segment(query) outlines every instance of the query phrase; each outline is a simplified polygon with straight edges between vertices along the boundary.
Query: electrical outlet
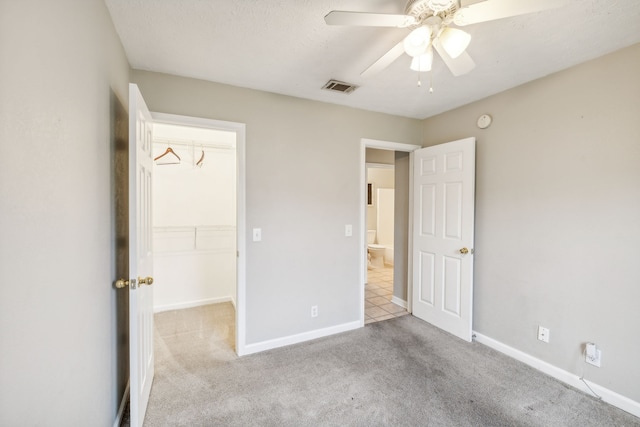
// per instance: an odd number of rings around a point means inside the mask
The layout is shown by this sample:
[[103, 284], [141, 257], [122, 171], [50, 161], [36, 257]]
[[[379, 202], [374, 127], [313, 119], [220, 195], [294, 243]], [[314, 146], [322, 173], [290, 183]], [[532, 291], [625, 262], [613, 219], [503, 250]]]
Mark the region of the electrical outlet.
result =
[[548, 343], [549, 343], [549, 337], [550, 333], [549, 329], [541, 326], [539, 326], [538, 331], [538, 340]]
[[586, 343], [585, 348], [585, 362], [592, 365], [597, 367], [601, 367], [601, 350], [597, 348], [596, 343]]
[[313, 318], [318, 316], [318, 306], [312, 306], [311, 309], [311, 317]]

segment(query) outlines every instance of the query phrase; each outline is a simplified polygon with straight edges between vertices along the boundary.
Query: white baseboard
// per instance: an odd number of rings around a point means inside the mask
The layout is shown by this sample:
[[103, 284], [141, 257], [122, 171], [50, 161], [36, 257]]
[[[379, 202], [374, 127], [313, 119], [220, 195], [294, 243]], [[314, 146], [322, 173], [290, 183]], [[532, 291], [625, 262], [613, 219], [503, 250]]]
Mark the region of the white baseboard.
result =
[[[580, 377], [507, 345], [477, 332], [474, 332], [475, 340], [476, 341], [528, 365], [592, 396], [593, 394], [588, 388], [580, 379]], [[627, 412], [637, 417], [640, 417], [640, 403], [592, 382], [587, 381], [592, 390], [603, 398], [602, 400]]]
[[179, 303], [162, 305], [154, 306], [154, 313], [156, 313], [173, 310], [196, 307], [204, 305], [214, 304], [219, 303], [233, 301], [232, 297], [228, 296], [229, 297], [221, 297], [198, 300]]
[[355, 329], [359, 328], [363, 326], [361, 320], [352, 322], [326, 328], [311, 331], [303, 333], [275, 339], [252, 344], [245, 345], [242, 354], [239, 354], [240, 356], [247, 355], [285, 346], [303, 342]]
[[124, 393], [118, 410], [116, 418], [114, 422], [113, 427], [119, 427], [121, 423], [125, 407], [127, 402], [129, 398], [130, 386], [129, 382], [128, 382]]
[[407, 301], [401, 299], [395, 296], [392, 296], [391, 301], [391, 302], [404, 308], [407, 309], [408, 303], [407, 305]]

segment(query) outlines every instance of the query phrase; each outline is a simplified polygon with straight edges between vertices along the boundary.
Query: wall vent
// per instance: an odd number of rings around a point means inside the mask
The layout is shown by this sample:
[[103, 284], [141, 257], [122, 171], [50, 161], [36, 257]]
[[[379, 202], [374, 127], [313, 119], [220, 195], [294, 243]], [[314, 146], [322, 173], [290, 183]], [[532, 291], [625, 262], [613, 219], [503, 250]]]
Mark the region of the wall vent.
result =
[[331, 79], [322, 88], [322, 89], [339, 92], [349, 94], [359, 87], [358, 86], [351, 84]]

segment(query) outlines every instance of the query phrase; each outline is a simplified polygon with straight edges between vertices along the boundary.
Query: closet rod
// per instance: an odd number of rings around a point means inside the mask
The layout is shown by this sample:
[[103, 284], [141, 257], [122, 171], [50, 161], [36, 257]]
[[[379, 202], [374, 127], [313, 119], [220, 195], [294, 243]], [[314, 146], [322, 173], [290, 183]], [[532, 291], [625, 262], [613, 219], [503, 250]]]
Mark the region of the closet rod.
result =
[[196, 144], [202, 145], [203, 147], [217, 149], [225, 149], [230, 150], [235, 148], [233, 146], [225, 145], [220, 145], [218, 144], [199, 141], [189, 141], [160, 138], [154, 138], [152, 143], [165, 144], [187, 147], [195, 147]]

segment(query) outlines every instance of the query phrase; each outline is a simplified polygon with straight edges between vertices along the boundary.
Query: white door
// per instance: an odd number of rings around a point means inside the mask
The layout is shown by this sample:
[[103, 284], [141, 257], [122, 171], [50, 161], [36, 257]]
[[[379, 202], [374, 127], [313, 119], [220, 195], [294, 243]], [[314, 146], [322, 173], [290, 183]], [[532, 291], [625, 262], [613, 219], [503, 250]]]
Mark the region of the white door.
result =
[[130, 426], [135, 427], [142, 426], [147, 406], [154, 374], [153, 329], [153, 298], [152, 275], [153, 263], [152, 252], [151, 193], [153, 163], [152, 152], [152, 117], [136, 84], [130, 84], [129, 89], [129, 279], [129, 296], [130, 306], [129, 313], [130, 335]]
[[471, 341], [472, 330], [474, 217], [475, 163], [475, 137], [413, 151], [413, 246], [412, 250], [413, 264], [413, 315], [467, 341]]

